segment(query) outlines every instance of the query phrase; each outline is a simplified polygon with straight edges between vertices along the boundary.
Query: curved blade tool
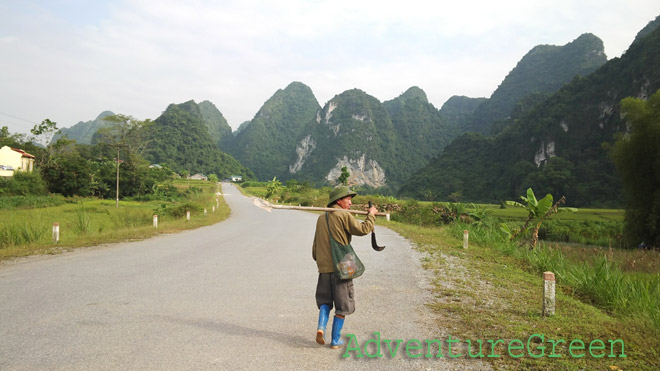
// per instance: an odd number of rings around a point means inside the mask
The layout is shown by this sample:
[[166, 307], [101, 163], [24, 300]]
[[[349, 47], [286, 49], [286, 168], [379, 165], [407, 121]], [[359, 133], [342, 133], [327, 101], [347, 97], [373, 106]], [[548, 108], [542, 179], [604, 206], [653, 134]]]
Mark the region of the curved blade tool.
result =
[[[375, 228], [374, 226], [374, 231], [372, 231], [371, 238], [371, 242], [372, 248], [376, 251], [381, 251], [387, 246], [378, 246], [377, 241], [376, 243]], [[369, 208], [373, 207], [372, 206], [372, 202], [370, 200], [369, 202]]]

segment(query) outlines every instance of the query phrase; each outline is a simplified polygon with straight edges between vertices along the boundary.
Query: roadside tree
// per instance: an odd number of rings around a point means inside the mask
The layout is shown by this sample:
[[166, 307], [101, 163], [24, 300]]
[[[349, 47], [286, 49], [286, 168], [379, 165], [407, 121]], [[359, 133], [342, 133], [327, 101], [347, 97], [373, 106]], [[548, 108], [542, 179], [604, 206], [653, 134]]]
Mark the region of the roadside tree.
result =
[[635, 98], [624, 98], [621, 103], [621, 111], [629, 126], [629, 132], [621, 136], [615, 144], [612, 150], [612, 156], [618, 171], [622, 175], [626, 206], [624, 234], [629, 245], [635, 246], [642, 245], [660, 247], [660, 89], [646, 101]]

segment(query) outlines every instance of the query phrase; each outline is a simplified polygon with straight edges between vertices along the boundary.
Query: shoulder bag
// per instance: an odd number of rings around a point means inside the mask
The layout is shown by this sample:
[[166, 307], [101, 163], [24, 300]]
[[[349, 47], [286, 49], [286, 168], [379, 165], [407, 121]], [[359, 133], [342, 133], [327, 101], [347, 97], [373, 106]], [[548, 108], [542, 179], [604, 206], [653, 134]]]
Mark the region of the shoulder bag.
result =
[[335, 274], [341, 279], [352, 279], [357, 278], [364, 273], [365, 268], [350, 244], [343, 245], [335, 240], [332, 236], [331, 230], [329, 226], [328, 216], [328, 212], [326, 212], [326, 222], [327, 224], [334, 270]]

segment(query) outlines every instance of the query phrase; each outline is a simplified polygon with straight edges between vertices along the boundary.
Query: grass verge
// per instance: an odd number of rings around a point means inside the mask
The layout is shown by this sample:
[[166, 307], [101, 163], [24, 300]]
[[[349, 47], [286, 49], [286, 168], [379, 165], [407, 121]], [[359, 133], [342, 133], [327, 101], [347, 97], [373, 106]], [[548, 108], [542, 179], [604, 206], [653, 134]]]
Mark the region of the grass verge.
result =
[[[660, 370], [660, 330], [645, 317], [620, 313], [615, 315], [579, 299], [574, 288], [568, 287], [559, 280], [556, 297], [556, 315], [549, 317], [541, 317], [543, 281], [536, 268], [531, 266], [527, 260], [509, 251], [471, 241], [468, 249], [462, 249], [462, 228], [449, 227], [422, 227], [393, 222], [387, 226], [413, 242], [424, 255], [422, 265], [433, 273], [432, 289], [435, 299], [429, 305], [438, 316], [437, 326], [451, 334], [454, 339], [473, 339], [472, 355], [477, 355], [476, 340], [484, 340], [483, 359], [499, 369], [566, 370], [593, 369], [620, 370], [624, 369], [647, 370]], [[516, 338], [526, 345], [530, 338], [531, 356], [526, 349], [509, 352], [507, 345]], [[619, 342], [612, 351], [609, 341], [623, 341], [625, 357], [621, 357]], [[575, 348], [571, 350], [569, 346], [573, 340], [580, 340], [584, 345], [584, 349]], [[489, 348], [486, 339], [500, 339], [505, 340]], [[590, 344], [601, 345], [597, 340], [603, 341], [605, 349], [589, 349]], [[539, 339], [535, 334], [544, 336], [544, 342]], [[500, 357], [489, 357], [493, 353]]]
[[[0, 217], [3, 221], [0, 231], [0, 260], [4, 260], [36, 254], [55, 254], [86, 246], [94, 246], [103, 244], [146, 239], [161, 234], [172, 233], [214, 224], [227, 218], [231, 211], [221, 196], [216, 199], [217, 185], [210, 183], [196, 183], [193, 187], [201, 189], [192, 193], [184, 202], [152, 201], [145, 202], [129, 201], [120, 201], [118, 209], [114, 200], [84, 199], [57, 205], [35, 208], [13, 208], [0, 210]], [[54, 244], [52, 236], [53, 223], [59, 223], [60, 241]], [[159, 214], [157, 229], [153, 225], [153, 213]], [[190, 221], [186, 217], [185, 210], [191, 210]]]

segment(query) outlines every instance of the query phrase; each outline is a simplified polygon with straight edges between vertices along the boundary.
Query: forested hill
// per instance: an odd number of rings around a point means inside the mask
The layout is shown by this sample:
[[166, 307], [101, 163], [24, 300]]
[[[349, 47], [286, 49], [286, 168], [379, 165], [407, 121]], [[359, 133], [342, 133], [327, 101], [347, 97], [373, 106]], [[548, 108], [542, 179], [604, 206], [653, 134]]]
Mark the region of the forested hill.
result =
[[607, 61], [602, 40], [592, 34], [587, 33], [582, 35], [575, 40], [563, 46], [547, 45], [539, 45], [531, 49], [518, 63], [493, 93], [489, 99], [478, 106], [469, 120], [465, 129], [471, 131], [490, 134], [493, 123], [509, 117], [516, 103], [529, 94], [548, 93], [554, 93], [576, 76], [586, 76], [601, 66]]
[[399, 195], [440, 200], [449, 199], [450, 195], [466, 200], [496, 202], [504, 200], [517, 200], [527, 187], [532, 187], [538, 196], [551, 192], [556, 198], [565, 195], [570, 206], [622, 206], [621, 183], [608, 153], [607, 145], [614, 142], [616, 133], [626, 131], [626, 124], [620, 116], [620, 101], [626, 97], [646, 98], [660, 88], [660, 29], [656, 29], [635, 41], [621, 58], [614, 58], [588, 76], [575, 79], [540, 104], [519, 110], [516, 116], [509, 118], [505, 129], [494, 138], [472, 133], [460, 136], [426, 167], [414, 175], [399, 191]]
[[299, 82], [293, 82], [284, 89], [276, 92], [261, 108], [249, 123], [241, 125], [242, 128], [235, 137], [227, 137], [221, 143], [221, 148], [231, 154], [243, 164], [252, 170], [259, 179], [271, 179], [275, 176], [280, 176], [287, 172], [290, 160], [295, 151], [297, 138], [301, 135], [307, 125], [315, 119], [320, 106], [314, 95], [309, 87]]
[[227, 138], [232, 136], [232, 130], [227, 121], [220, 111], [219, 111], [214, 104], [207, 100], [199, 103], [198, 105], [202, 119], [213, 142], [219, 146], [222, 141]]
[[440, 114], [443, 119], [447, 121], [451, 128], [457, 132], [462, 133], [466, 131], [466, 126], [473, 114], [476, 108], [487, 100], [487, 98], [474, 98], [463, 96], [452, 96], [444, 103], [440, 110]]
[[426, 164], [436, 154], [452, 141], [458, 134], [458, 128], [451, 125], [449, 120], [445, 119], [439, 110], [429, 102], [424, 91], [417, 87], [412, 87], [395, 99], [383, 103], [389, 114], [393, 125], [395, 144], [392, 168], [397, 171], [390, 171], [391, 186], [397, 186], [410, 177], [415, 172]]
[[216, 137], [210, 134], [208, 128], [217, 126], [217, 122], [207, 122], [208, 110], [204, 114], [203, 111], [209, 108], [207, 104], [198, 105], [193, 100], [180, 104], [170, 104], [164, 113], [156, 119], [153, 125], [148, 128], [149, 132], [147, 136], [148, 145], [144, 154], [145, 158], [152, 163], [166, 164], [173, 170], [178, 172], [187, 171], [191, 173], [216, 174], [221, 180], [232, 175], [242, 175], [246, 177], [254, 177], [253, 173], [242, 165], [230, 155], [221, 151], [215, 141]]
[[92, 144], [92, 139], [97, 130], [101, 128], [107, 127], [112, 125], [112, 123], [103, 119], [106, 117], [114, 115], [114, 113], [110, 111], [105, 111], [100, 114], [92, 121], [83, 122], [81, 121], [69, 128], [63, 128], [57, 131], [57, 133], [52, 137], [51, 143], [55, 143], [59, 139], [65, 137], [69, 139], [73, 139], [77, 141], [77, 143], [84, 144]]

